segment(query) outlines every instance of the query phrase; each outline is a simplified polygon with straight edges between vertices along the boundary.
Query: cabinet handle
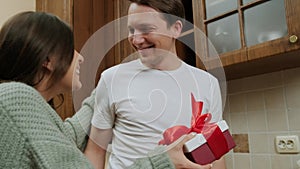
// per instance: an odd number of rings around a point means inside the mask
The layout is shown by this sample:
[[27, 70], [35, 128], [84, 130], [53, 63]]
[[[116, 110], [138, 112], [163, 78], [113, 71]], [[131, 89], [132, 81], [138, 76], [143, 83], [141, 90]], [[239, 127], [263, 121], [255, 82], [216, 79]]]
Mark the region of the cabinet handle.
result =
[[298, 37], [295, 35], [291, 35], [289, 38], [290, 43], [296, 43], [298, 41]]

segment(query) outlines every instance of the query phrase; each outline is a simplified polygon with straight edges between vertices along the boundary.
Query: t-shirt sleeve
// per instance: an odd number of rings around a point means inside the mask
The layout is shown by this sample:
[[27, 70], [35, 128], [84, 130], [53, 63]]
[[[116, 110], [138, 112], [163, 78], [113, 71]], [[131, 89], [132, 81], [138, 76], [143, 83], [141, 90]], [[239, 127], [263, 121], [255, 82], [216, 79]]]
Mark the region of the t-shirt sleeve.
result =
[[110, 98], [107, 86], [103, 77], [101, 77], [99, 82], [96, 88], [96, 92], [94, 108], [94, 114], [91, 122], [94, 127], [101, 129], [107, 129], [112, 128], [114, 124], [115, 114], [112, 107], [109, 97]]

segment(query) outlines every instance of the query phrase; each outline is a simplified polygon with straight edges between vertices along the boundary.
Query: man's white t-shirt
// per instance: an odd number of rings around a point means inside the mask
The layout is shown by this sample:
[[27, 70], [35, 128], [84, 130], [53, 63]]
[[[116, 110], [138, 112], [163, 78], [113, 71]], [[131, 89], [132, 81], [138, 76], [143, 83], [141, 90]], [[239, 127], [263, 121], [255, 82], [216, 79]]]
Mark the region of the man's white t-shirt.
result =
[[219, 84], [216, 78], [204, 71], [189, 65], [183, 62], [178, 69], [171, 71], [162, 71], [148, 68], [143, 65], [139, 59], [133, 61], [115, 66], [104, 71], [102, 74], [96, 90], [96, 100], [94, 110], [95, 112], [92, 121], [93, 126], [100, 129], [113, 129], [112, 150], [109, 161], [109, 168], [114, 169], [121, 169], [126, 168], [132, 164], [138, 158], [145, 157], [147, 153], [156, 147], [163, 136], [163, 132], [168, 128], [177, 125], [191, 126], [192, 113], [191, 104], [191, 94], [193, 94], [196, 100], [204, 102], [202, 113], [203, 114], [208, 112], [212, 114], [212, 123], [222, 119], [222, 104]]

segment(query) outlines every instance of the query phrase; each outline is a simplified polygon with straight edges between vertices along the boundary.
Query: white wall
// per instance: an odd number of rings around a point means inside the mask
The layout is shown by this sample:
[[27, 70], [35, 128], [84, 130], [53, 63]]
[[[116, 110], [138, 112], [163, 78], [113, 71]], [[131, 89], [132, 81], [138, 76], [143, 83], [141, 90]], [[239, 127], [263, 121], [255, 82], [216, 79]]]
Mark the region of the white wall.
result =
[[37, 0], [0, 0], [0, 28], [6, 20], [10, 17], [22, 11], [35, 11], [35, 1]]

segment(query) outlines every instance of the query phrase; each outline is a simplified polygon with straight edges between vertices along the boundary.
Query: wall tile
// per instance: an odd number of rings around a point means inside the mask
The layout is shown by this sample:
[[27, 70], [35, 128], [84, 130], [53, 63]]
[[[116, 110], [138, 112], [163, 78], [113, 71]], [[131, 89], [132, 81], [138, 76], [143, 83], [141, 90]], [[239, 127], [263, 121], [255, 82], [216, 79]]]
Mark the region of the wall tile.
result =
[[271, 157], [271, 159], [272, 169], [292, 169], [292, 161], [291, 156], [285, 155], [275, 155]]
[[252, 169], [272, 169], [271, 166], [271, 160], [270, 156], [266, 156], [265, 154], [263, 155], [253, 155], [252, 158]]
[[248, 133], [248, 128], [246, 116], [245, 114], [231, 114], [230, 118], [231, 120], [231, 126], [230, 124], [232, 133], [233, 134]]
[[235, 169], [251, 169], [251, 161], [250, 163], [251, 159], [250, 156], [247, 154], [243, 154], [237, 153], [237, 155], [234, 155], [234, 165]]
[[248, 134], [249, 153], [242, 153], [232, 152], [232, 154], [226, 156], [227, 169], [299, 169], [296, 165], [297, 160], [300, 160], [300, 154], [278, 154], [275, 149], [275, 145], [274, 140], [277, 135], [300, 135], [300, 68], [287, 70], [261, 75], [229, 81], [228, 86], [229, 92], [226, 106], [224, 116], [230, 125], [231, 133], [239, 135], [244, 134]]
[[232, 134], [234, 140], [236, 144], [236, 147], [234, 147], [233, 152], [236, 153], [249, 153], [249, 147], [248, 134]]
[[288, 120], [289, 130], [294, 131], [292, 130], [296, 130], [300, 131], [300, 108], [298, 109], [288, 109]]
[[[299, 165], [298, 167], [297, 161], [299, 161], [300, 159], [300, 155], [298, 155], [300, 154], [296, 155], [292, 157], [292, 161], [293, 169], [299, 169], [300, 167]], [[228, 167], [228, 169], [229, 169], [229, 168]]]
[[233, 94], [235, 95], [230, 95], [229, 98], [229, 105], [230, 113], [242, 113], [246, 112], [246, 105], [245, 94]]
[[266, 112], [262, 111], [255, 111], [253, 112], [247, 112], [247, 117], [249, 129], [249, 132], [265, 132], [269, 129], [267, 129], [267, 125]]
[[268, 146], [270, 143], [269, 138], [267, 134], [249, 134], [249, 143], [251, 144], [250, 148], [250, 152], [253, 154], [259, 153], [260, 154], [267, 154], [269, 151], [269, 146]]
[[264, 100], [264, 96], [262, 92], [261, 91], [257, 91], [255, 92], [251, 92], [246, 94], [247, 111], [247, 112], [252, 111], [263, 111], [265, 108]]
[[269, 110], [283, 109], [286, 108], [285, 103], [284, 95], [284, 91], [282, 87], [278, 88], [277, 88], [266, 90], [264, 93], [265, 97], [265, 101], [266, 109]]
[[231, 153], [227, 153], [224, 158], [225, 158], [226, 168], [229, 169], [234, 169], [233, 162], [233, 154]]
[[[289, 85], [285, 86], [285, 95], [287, 104], [287, 108], [300, 108], [300, 84], [297, 84], [293, 85]], [[300, 77], [299, 78], [300, 80]]]
[[268, 130], [271, 131], [288, 131], [287, 117], [286, 110], [284, 109], [280, 109], [276, 110], [273, 110], [267, 111], [267, 118], [268, 124], [267, 122]]

